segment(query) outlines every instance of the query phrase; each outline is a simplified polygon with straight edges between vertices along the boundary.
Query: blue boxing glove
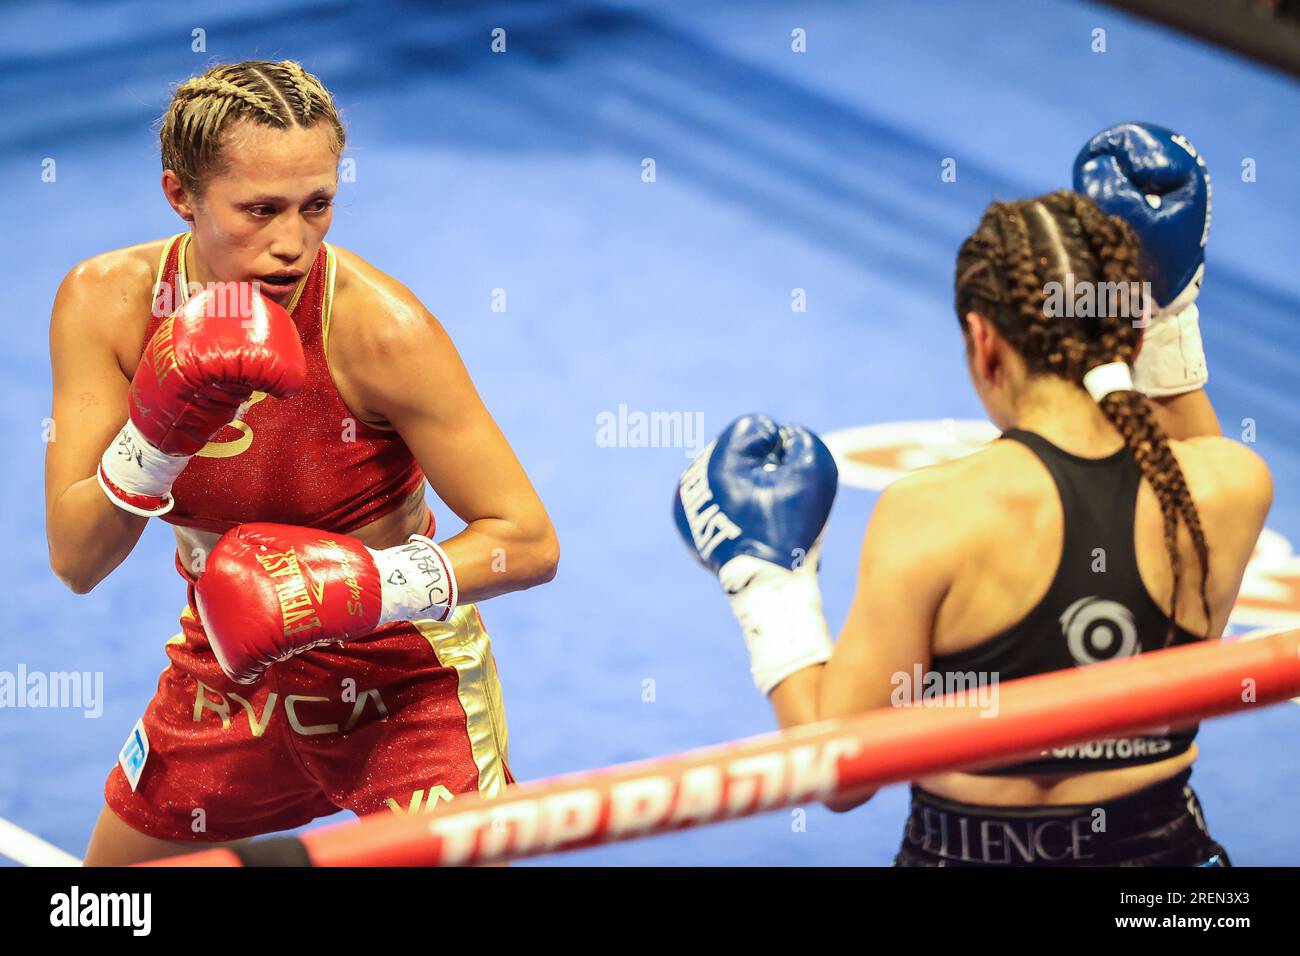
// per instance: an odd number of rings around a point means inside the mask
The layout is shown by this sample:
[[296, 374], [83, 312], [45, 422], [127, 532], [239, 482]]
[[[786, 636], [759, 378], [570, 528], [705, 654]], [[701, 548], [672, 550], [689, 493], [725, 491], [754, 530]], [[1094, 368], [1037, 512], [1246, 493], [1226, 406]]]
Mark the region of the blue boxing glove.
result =
[[703, 565], [718, 575], [746, 637], [755, 683], [765, 695], [794, 672], [830, 659], [833, 644], [822, 611], [817, 571], [821, 537], [837, 490], [838, 472], [832, 454], [818, 436], [799, 425], [779, 426], [765, 415], [745, 415], [734, 422], [698, 456], [681, 477], [673, 505], [678, 531]]
[[1149, 124], [1122, 123], [1096, 134], [1074, 159], [1074, 190], [1092, 198], [1106, 214], [1122, 217], [1134, 230], [1142, 244], [1142, 265], [1157, 307], [1151, 315], [1133, 371], [1136, 389], [1151, 397], [1175, 396], [1205, 386], [1208, 376], [1196, 304], [1204, 269], [1204, 252], [1210, 226], [1211, 188], [1205, 162], [1186, 138], [1167, 129]]

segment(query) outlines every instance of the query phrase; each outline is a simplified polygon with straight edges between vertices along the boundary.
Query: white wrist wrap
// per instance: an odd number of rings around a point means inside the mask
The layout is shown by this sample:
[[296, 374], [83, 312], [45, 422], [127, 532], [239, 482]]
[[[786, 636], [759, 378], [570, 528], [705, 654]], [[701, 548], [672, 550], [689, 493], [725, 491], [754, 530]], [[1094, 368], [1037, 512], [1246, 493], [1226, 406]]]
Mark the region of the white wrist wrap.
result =
[[458, 591], [455, 575], [448, 557], [435, 542], [421, 535], [412, 535], [406, 544], [381, 551], [369, 550], [378, 571], [382, 587], [380, 625], [396, 621], [430, 619], [446, 622], [457, 607]]
[[810, 553], [807, 567], [792, 571], [751, 556], [740, 556], [728, 561], [719, 571], [719, 579], [727, 592], [734, 613], [744, 632], [751, 659], [751, 673], [758, 689], [767, 696], [782, 680], [803, 668], [830, 660], [833, 644], [824, 618], [816, 569], [816, 555]]
[[1199, 311], [1194, 303], [1176, 313], [1162, 313], [1151, 319], [1143, 333], [1142, 346], [1133, 366], [1133, 376], [1136, 389], [1149, 397], [1166, 397], [1186, 393], [1202, 387], [1208, 382], [1208, 371], [1199, 326]]
[[[129, 417], [125, 424], [104, 452], [97, 475], [101, 487], [113, 503], [133, 513], [149, 516], [165, 513], [171, 508], [170, 490], [175, 480], [184, 469], [192, 456], [173, 456], [163, 453], [144, 438]], [[168, 502], [161, 510], [141, 508], [114, 491], [105, 479], [131, 499], [135, 497], [164, 499]]]

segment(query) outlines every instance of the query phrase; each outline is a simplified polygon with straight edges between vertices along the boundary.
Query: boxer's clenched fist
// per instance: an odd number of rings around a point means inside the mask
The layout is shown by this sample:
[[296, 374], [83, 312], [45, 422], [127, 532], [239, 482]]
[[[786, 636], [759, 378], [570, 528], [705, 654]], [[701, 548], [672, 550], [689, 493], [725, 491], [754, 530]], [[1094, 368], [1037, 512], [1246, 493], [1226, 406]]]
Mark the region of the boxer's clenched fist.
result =
[[1171, 397], [1203, 387], [1209, 381], [1196, 304], [1204, 270], [1204, 251], [1208, 238], [1211, 210], [1210, 178], [1203, 159], [1186, 138], [1163, 127], [1138, 123], [1122, 123], [1097, 133], [1077, 155], [1074, 166], [1074, 190], [1092, 198], [1105, 213], [1124, 219], [1138, 236], [1142, 249], [1142, 263], [1156, 306], [1143, 333], [1141, 348], [1132, 368], [1137, 389], [1150, 397]]
[[746, 415], [732, 423], [681, 476], [673, 507], [679, 533], [701, 563], [717, 574], [746, 635], [755, 683], [765, 695], [795, 671], [830, 659], [832, 643], [822, 613], [817, 574], [820, 539], [837, 490], [838, 472], [832, 454], [818, 436], [799, 425], [779, 426], [765, 415]]
[[447, 620], [455, 609], [458, 597], [454, 572], [444, 552], [428, 538], [413, 534], [406, 544], [380, 551], [369, 549], [352, 536], [272, 523], [247, 523], [228, 531], [211, 551], [205, 571], [194, 588], [199, 615], [221, 669], [238, 683], [254, 683], [270, 664], [320, 646], [363, 636], [392, 621], [422, 619]]
[[199, 292], [160, 325], [146, 346], [129, 390], [129, 420], [104, 452], [98, 472], [99, 484], [115, 505], [144, 516], [165, 514], [172, 507], [170, 488], [190, 459], [218, 431], [237, 417], [241, 405], [257, 391], [284, 398], [303, 389], [307, 367], [297, 330], [288, 314], [277, 304], [234, 282]]

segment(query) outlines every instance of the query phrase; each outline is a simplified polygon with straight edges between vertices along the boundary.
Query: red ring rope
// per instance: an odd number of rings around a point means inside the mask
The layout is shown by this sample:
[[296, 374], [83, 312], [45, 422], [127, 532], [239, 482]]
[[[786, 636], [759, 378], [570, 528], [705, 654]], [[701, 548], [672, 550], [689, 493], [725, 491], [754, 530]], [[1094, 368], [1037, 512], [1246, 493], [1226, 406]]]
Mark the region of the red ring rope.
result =
[[[888, 708], [672, 756], [516, 785], [494, 800], [467, 794], [429, 814], [407, 818], [378, 813], [360, 821], [322, 827], [291, 842], [317, 866], [400, 865], [458, 865], [500, 861], [646, 836], [870, 790], [936, 772], [1007, 762], [1050, 747], [1136, 733], [1158, 725], [1183, 723], [1276, 703], [1300, 694], [1300, 629], [1246, 640], [1206, 642], [1005, 683], [999, 686], [997, 717], [970, 706]], [[155, 861], [149, 865], [241, 866], [234, 851], [218, 849]]]

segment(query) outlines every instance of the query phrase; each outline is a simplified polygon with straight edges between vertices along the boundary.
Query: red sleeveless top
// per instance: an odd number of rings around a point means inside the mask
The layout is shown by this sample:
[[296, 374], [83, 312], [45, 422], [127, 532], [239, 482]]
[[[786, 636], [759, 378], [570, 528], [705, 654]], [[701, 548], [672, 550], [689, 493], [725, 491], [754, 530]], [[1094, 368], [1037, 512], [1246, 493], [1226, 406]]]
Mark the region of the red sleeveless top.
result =
[[[426, 477], [398, 432], [376, 429], [360, 421], [344, 404], [331, 378], [326, 359], [336, 264], [335, 252], [323, 243], [318, 255], [286, 308], [299, 331], [306, 362], [306, 386], [292, 398], [276, 399], [255, 391], [242, 419], [220, 430], [190, 462], [173, 485], [174, 509], [162, 517], [170, 523], [220, 533], [243, 522], [268, 521], [346, 534], [392, 510], [422, 485]], [[154, 293], [154, 313], [145, 331], [146, 343], [161, 321], [188, 299], [190, 289], [184, 264], [189, 233], [171, 237], [164, 246]]]

